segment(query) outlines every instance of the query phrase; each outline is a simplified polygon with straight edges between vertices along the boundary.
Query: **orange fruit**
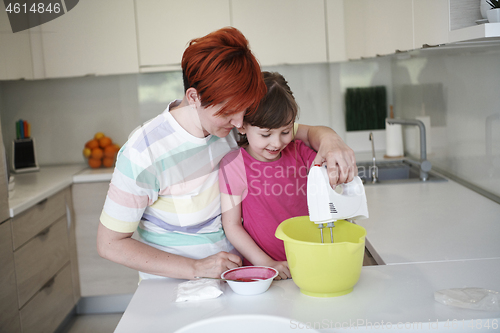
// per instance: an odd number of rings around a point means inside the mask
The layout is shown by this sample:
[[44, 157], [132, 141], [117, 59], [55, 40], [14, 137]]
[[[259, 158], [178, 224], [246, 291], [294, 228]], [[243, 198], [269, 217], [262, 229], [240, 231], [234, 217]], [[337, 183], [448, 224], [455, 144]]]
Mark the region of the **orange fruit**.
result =
[[89, 140], [85, 145], [86, 149], [87, 148], [93, 149], [99, 147], [99, 142], [97, 140], [93, 139], [91, 140]]
[[103, 156], [103, 150], [99, 148], [93, 148], [91, 154], [91, 158], [97, 159], [101, 159]]
[[115, 159], [112, 157], [104, 157], [104, 159], [102, 161], [102, 165], [105, 167], [110, 168], [108, 167], [113, 167], [115, 162]]
[[112, 145], [110, 145], [104, 148], [104, 156], [109, 157], [116, 157], [116, 156], [118, 152], [120, 147], [118, 145], [114, 144]]
[[101, 132], [97, 132], [94, 136], [94, 139], [97, 140], [98, 140], [105, 136], [105, 134]]
[[99, 146], [102, 148], [104, 148], [108, 146], [112, 145], [112, 140], [108, 137], [104, 136], [98, 140], [99, 142]]
[[91, 149], [86, 147], [86, 148], [83, 149], [83, 154], [85, 158], [89, 158], [91, 154], [92, 150]]
[[100, 167], [102, 163], [101, 159], [90, 158], [88, 161], [89, 166], [92, 168], [98, 168]]

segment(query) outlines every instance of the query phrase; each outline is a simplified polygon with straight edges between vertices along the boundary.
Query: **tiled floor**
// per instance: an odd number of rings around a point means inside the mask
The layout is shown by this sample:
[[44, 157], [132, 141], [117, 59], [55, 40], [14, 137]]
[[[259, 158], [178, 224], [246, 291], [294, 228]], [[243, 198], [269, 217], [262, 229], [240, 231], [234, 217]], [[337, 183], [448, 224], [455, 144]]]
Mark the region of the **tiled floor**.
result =
[[60, 333], [113, 333], [121, 318], [123, 314], [121, 312], [116, 314], [100, 314], [82, 315], [78, 315], [74, 316], [66, 326]]

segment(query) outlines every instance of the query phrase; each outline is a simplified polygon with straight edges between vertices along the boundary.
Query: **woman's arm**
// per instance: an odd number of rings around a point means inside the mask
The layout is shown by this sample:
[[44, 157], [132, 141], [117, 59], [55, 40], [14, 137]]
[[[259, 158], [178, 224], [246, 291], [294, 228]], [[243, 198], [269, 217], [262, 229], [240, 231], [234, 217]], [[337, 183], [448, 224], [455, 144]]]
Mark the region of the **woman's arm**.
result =
[[237, 196], [221, 193], [222, 223], [226, 236], [231, 243], [244, 257], [254, 265], [274, 267], [280, 272], [276, 279], [286, 279], [291, 277], [288, 266], [286, 261], [282, 262], [276, 261], [267, 255], [255, 242], [243, 227], [241, 220], [241, 196]]
[[241, 259], [237, 255], [225, 252], [221, 252], [203, 259], [196, 260], [176, 255], [159, 250], [146, 244], [140, 242], [132, 238], [132, 233], [122, 233], [110, 230], [101, 223], [99, 223], [97, 238], [97, 250], [100, 256], [104, 258], [142, 272], [168, 277], [184, 279], [192, 279], [196, 276], [219, 278], [224, 271], [241, 266]]
[[323, 126], [310, 126], [300, 124], [297, 131], [295, 138], [299, 139], [318, 152], [313, 164], [322, 164], [326, 162], [331, 185], [333, 186], [351, 181], [358, 174], [355, 157], [353, 150], [345, 144], [341, 138], [331, 128]]

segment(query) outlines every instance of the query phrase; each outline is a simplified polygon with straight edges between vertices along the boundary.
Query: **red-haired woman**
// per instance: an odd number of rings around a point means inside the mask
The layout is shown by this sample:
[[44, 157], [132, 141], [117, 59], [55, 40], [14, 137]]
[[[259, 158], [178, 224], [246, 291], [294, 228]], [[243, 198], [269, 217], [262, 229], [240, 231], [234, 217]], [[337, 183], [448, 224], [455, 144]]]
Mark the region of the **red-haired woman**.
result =
[[[238, 147], [232, 128], [242, 126], [244, 114], [255, 110], [266, 91], [259, 64], [251, 52], [246, 39], [236, 28], [224, 28], [197, 39], [192, 40], [183, 55], [182, 64], [185, 92], [183, 99], [171, 102], [165, 111], [132, 133], [127, 142], [120, 151], [100, 220], [97, 246], [100, 256], [140, 271], [141, 278], [169, 277], [191, 279], [196, 276], [217, 277], [224, 271], [241, 265], [241, 260], [227, 239], [222, 229], [218, 175], [219, 162], [225, 154]], [[312, 127], [300, 125], [296, 137], [319, 152], [314, 162], [321, 163], [326, 161], [330, 169], [333, 183], [342, 183], [352, 179], [356, 172], [354, 154], [332, 130], [326, 127]], [[136, 230], [139, 240], [131, 238]]]

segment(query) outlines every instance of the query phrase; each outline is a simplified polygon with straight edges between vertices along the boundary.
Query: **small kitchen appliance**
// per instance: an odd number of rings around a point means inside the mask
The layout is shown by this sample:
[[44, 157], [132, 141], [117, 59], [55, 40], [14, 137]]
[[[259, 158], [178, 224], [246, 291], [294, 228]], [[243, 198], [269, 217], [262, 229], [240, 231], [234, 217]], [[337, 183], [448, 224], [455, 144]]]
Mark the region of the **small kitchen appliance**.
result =
[[330, 238], [332, 243], [334, 242], [333, 233], [334, 222], [338, 220], [352, 219], [352, 220], [368, 218], [368, 212], [365, 192], [363, 184], [359, 176], [355, 176], [351, 182], [337, 186], [335, 190], [330, 186], [326, 166], [322, 166], [314, 165], [309, 171], [307, 183], [307, 199], [309, 214], [309, 219], [316, 224], [320, 230], [321, 238], [321, 242], [324, 243], [323, 230], [326, 227], [330, 228]]
[[[357, 219], [368, 218], [367, 202], [363, 184], [360, 178], [356, 176], [353, 181], [336, 187], [335, 191], [330, 185], [327, 171], [325, 166], [314, 166], [309, 170], [307, 185], [307, 199], [309, 211], [309, 216], [300, 216], [285, 220], [278, 227], [275, 234], [277, 238], [283, 240], [288, 264], [294, 282], [300, 289], [303, 294], [316, 297], [335, 297], [350, 293], [359, 279], [364, 258], [366, 230], [362, 227], [344, 219]], [[330, 228], [330, 242], [324, 242], [323, 235], [323, 229], [325, 225]], [[321, 239], [318, 239], [316, 224], [321, 232]]]

